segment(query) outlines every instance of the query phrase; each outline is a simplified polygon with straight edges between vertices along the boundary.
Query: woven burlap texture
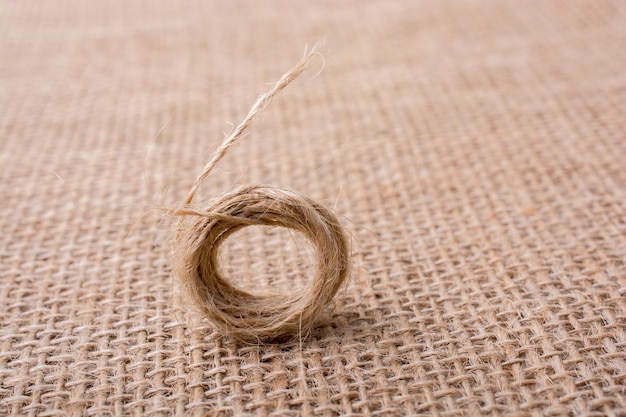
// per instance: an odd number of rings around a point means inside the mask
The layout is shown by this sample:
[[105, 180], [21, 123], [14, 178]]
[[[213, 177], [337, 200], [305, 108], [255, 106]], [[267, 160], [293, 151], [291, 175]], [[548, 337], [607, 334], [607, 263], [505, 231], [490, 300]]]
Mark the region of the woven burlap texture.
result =
[[[622, 1], [427, 1], [119, 2], [2, 0], [0, 10], [0, 415], [249, 415], [254, 416], [419, 415], [626, 415], [626, 10]], [[262, 183], [296, 189], [335, 210], [352, 235], [353, 266], [349, 284], [335, 298], [327, 324], [306, 339], [279, 345], [240, 345], [215, 330], [180, 297], [170, 271], [169, 222], [157, 208], [178, 204], [208, 157], [269, 84], [301, 58], [304, 48], [325, 37], [324, 57], [274, 101], [250, 133], [235, 147], [200, 191], [209, 199], [237, 184]], [[249, 291], [299, 291], [314, 268], [311, 244], [284, 230], [259, 228], [233, 235], [223, 255], [225, 273]]]

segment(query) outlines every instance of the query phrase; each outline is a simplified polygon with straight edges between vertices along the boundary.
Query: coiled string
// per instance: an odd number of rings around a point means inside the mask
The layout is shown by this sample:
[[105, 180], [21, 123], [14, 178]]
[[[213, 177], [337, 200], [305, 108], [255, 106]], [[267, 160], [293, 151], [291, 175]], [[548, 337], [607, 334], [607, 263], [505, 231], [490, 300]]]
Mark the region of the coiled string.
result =
[[[193, 202], [197, 189], [227, 152], [265, 108], [273, 97], [304, 71], [318, 53], [314, 47], [302, 60], [280, 78], [272, 89], [259, 97], [244, 120], [240, 123], [215, 152], [196, 180], [183, 203], [171, 213], [179, 217], [175, 227], [173, 271], [188, 297], [202, 314], [218, 328], [238, 340], [248, 342], [277, 342], [308, 335], [323, 320], [324, 310], [348, 276], [350, 259], [347, 237], [339, 221], [332, 212], [310, 198], [295, 191], [267, 185], [247, 185], [237, 187], [224, 194], [210, 200], [200, 207]], [[280, 295], [256, 295], [234, 286], [223, 276], [218, 263], [219, 246], [234, 232], [251, 225], [286, 227], [302, 233], [316, 248], [317, 270], [311, 282], [300, 293]]]

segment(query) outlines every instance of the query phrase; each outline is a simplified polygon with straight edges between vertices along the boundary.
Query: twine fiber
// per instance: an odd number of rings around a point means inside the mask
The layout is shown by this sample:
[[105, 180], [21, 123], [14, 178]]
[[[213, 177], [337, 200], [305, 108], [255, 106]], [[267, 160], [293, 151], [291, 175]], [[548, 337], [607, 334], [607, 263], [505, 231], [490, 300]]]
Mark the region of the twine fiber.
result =
[[[15, 416], [446, 416], [626, 416], [626, 71], [626, 2], [605, 0], [537, 1], [494, 0], [388, 1], [152, 1], [0, 1], [0, 415]], [[168, 217], [150, 207], [176, 207], [221, 140], [215, 133], [229, 129], [223, 121], [241, 121], [259, 93], [272, 89], [278, 76], [295, 63], [303, 46], [324, 38], [324, 71], [315, 76], [319, 60], [271, 102], [245, 138], [230, 148], [188, 207], [200, 213], [234, 185], [261, 183], [298, 191], [336, 212], [350, 233], [351, 274], [327, 308], [328, 319], [304, 337], [277, 344], [238, 343], [173, 292], [170, 233], [177, 220], [200, 221], [202, 216]], [[303, 258], [284, 227], [246, 226], [222, 242], [220, 265], [228, 282], [254, 294], [304, 295], [309, 289], [300, 259], [317, 269], [313, 255]], [[317, 244], [303, 240], [298, 245], [313, 251]]]
[[[172, 212], [178, 216], [193, 215], [192, 219], [183, 218], [177, 223], [174, 239], [174, 273], [180, 281], [188, 296], [202, 313], [222, 330], [239, 340], [251, 342], [282, 341], [309, 334], [321, 322], [325, 308], [346, 279], [349, 269], [348, 243], [339, 220], [333, 213], [311, 199], [297, 192], [266, 185], [240, 186], [208, 203], [204, 211], [190, 207], [198, 188], [228, 151], [269, 103], [272, 97], [284, 88], [303, 71], [317, 53], [315, 46], [299, 63], [281, 77], [270, 91], [262, 95], [252, 107], [248, 115], [216, 151], [199, 176], [181, 207]], [[221, 243], [239, 229], [252, 225], [285, 227], [300, 232], [316, 246], [318, 262], [317, 272], [308, 288], [303, 293], [263, 296], [249, 293], [230, 284], [220, 271], [218, 256]]]
[[[175, 268], [189, 296], [202, 313], [222, 330], [240, 340], [252, 342], [265, 341], [278, 341], [309, 334], [325, 315], [324, 310], [346, 278], [349, 262], [347, 241], [340, 223], [334, 214], [309, 198], [293, 191], [267, 186], [240, 186], [209, 203], [206, 214], [183, 220], [178, 224], [175, 242], [177, 246]], [[218, 259], [220, 244], [237, 230], [250, 225], [286, 227], [302, 233], [317, 247], [318, 269], [309, 287], [303, 293], [256, 296], [231, 285], [221, 274]]]

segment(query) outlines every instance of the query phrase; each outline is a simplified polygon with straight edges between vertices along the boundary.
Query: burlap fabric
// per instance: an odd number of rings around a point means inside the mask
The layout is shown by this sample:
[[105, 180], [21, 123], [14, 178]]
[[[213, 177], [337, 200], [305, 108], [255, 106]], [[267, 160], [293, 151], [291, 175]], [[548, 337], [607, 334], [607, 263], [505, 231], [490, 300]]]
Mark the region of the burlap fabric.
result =
[[[174, 2], [2, 1], [0, 10], [0, 414], [5, 415], [336, 415], [626, 415], [626, 12], [623, 1], [417, 1], [285, 2]], [[324, 70], [321, 61], [275, 100], [254, 129], [223, 162], [201, 193], [211, 197], [238, 183], [261, 182], [296, 189], [334, 208], [352, 233], [353, 271], [349, 285], [337, 297], [328, 323], [307, 339], [284, 345], [238, 346], [193, 312], [175, 290], [169, 267], [168, 219], [150, 207], [180, 202], [210, 153], [257, 98], [319, 38], [326, 38]], [[224, 253], [224, 271], [250, 290], [297, 291], [311, 272], [311, 245], [285, 231], [254, 229], [236, 235]]]

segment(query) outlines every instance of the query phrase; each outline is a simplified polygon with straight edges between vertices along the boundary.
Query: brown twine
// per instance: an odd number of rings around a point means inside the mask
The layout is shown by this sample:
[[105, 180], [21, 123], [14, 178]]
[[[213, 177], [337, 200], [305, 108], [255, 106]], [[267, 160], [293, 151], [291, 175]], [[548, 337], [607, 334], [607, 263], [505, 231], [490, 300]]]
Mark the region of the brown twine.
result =
[[[318, 53], [314, 47], [300, 62], [282, 76], [270, 90], [259, 97], [245, 118], [224, 141], [212, 156], [193, 185], [182, 205], [172, 212], [179, 217], [175, 230], [173, 271], [180, 281], [185, 292], [202, 314], [221, 330], [242, 341], [255, 342], [282, 341], [309, 334], [312, 329], [322, 323], [323, 311], [346, 279], [349, 267], [348, 241], [337, 217], [330, 211], [310, 198], [292, 190], [287, 190], [267, 185], [250, 185], [240, 186], [207, 202], [204, 209], [191, 205], [197, 189], [227, 152], [265, 108], [273, 97], [304, 71]], [[222, 275], [218, 262], [219, 246], [234, 232], [251, 225], [286, 227], [300, 232], [316, 247], [317, 271], [309, 285], [299, 293], [283, 295], [254, 295], [232, 285]]]

